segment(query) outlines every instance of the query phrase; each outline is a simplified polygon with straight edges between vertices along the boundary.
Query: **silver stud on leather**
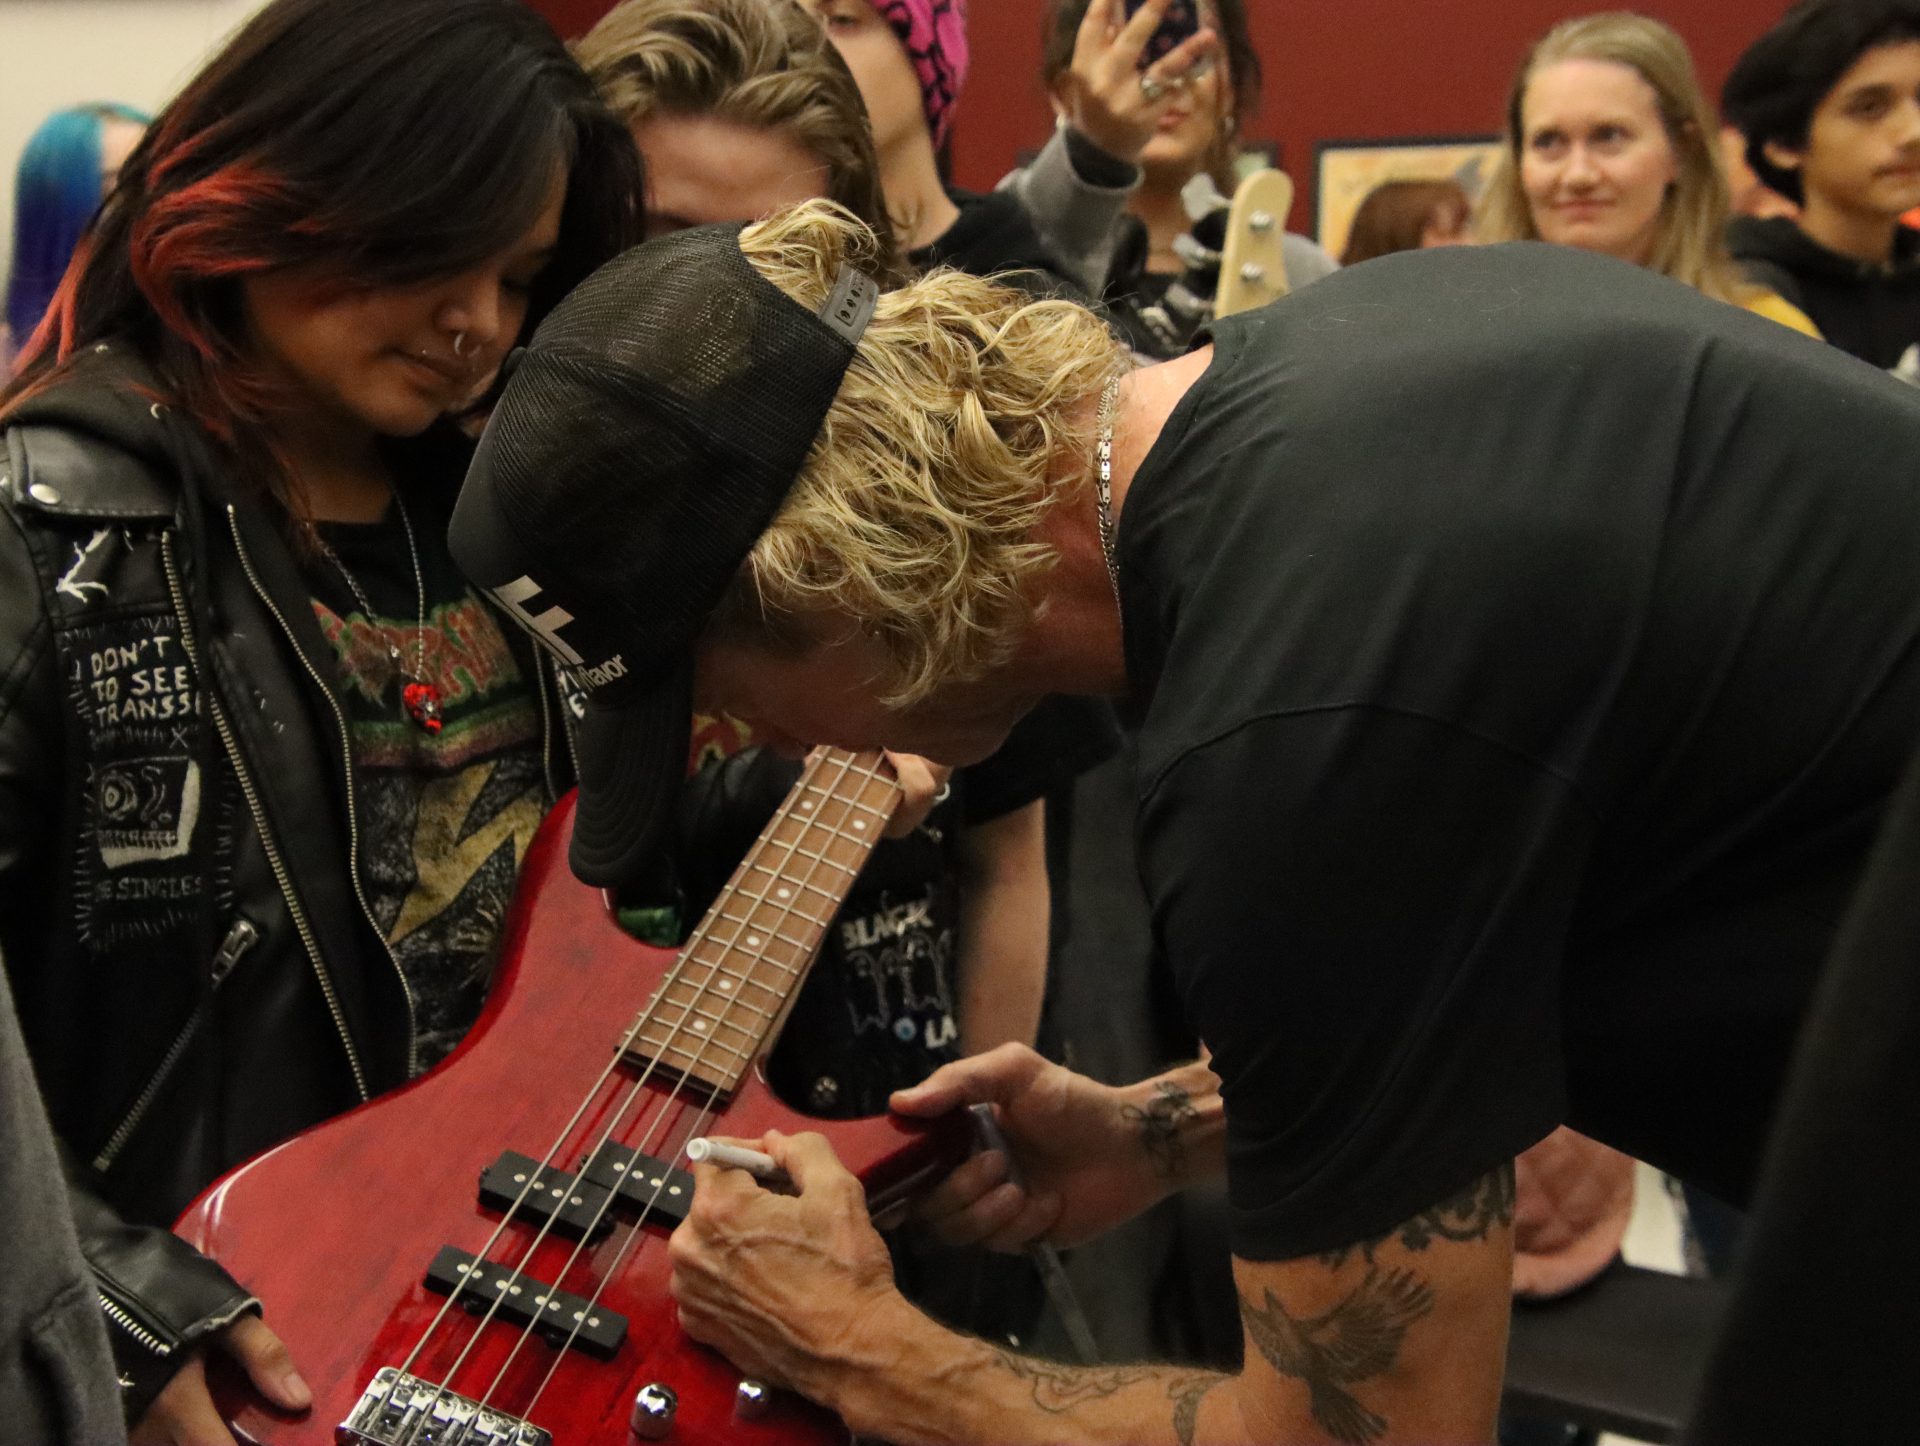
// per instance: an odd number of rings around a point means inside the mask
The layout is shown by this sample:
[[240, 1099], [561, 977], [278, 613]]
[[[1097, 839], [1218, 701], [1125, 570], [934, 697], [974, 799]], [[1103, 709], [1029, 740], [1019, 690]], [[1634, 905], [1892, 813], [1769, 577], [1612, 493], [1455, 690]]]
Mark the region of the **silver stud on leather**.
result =
[[35, 501], [47, 506], [56, 506], [62, 501], [62, 495], [58, 489], [49, 483], [37, 482], [29, 486], [27, 495]]

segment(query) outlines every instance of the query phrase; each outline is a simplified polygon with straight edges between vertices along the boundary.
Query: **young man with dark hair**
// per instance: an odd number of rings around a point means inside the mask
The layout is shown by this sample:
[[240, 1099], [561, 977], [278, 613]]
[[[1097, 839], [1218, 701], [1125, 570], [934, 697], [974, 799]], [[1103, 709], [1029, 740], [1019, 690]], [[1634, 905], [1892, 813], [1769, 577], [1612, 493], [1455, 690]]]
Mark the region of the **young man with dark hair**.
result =
[[1920, 233], [1901, 224], [1900, 217], [1920, 203], [1920, 0], [1803, 0], [1741, 56], [1722, 93], [1724, 117], [1745, 135], [1749, 163], [1770, 187], [1802, 205], [1799, 218], [1739, 219], [1729, 231], [1731, 249], [1755, 282], [1775, 290], [1806, 312], [1830, 342], [1874, 364], [1920, 381]]

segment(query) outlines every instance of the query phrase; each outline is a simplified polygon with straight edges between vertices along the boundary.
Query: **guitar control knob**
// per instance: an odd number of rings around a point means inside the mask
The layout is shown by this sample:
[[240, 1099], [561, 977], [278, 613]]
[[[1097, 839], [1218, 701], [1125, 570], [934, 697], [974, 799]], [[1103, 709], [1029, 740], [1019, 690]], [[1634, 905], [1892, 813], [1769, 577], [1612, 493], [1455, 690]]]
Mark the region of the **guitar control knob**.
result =
[[677, 1395], [673, 1390], [659, 1383], [652, 1383], [643, 1387], [637, 1394], [630, 1420], [630, 1429], [633, 1435], [643, 1440], [663, 1440], [671, 1433], [677, 1411]]
[[735, 1401], [735, 1413], [739, 1418], [750, 1420], [759, 1418], [767, 1414], [772, 1405], [772, 1392], [764, 1383], [744, 1378], [737, 1386]]

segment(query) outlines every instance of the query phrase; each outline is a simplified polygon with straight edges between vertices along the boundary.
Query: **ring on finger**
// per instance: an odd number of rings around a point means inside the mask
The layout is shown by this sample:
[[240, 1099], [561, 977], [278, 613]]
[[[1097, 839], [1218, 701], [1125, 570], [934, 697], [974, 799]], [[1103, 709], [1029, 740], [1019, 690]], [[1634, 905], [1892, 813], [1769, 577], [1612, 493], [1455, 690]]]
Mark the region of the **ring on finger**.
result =
[[1154, 102], [1161, 98], [1168, 90], [1168, 83], [1159, 78], [1151, 75], [1143, 75], [1140, 82], [1141, 91], [1144, 99], [1149, 102]]

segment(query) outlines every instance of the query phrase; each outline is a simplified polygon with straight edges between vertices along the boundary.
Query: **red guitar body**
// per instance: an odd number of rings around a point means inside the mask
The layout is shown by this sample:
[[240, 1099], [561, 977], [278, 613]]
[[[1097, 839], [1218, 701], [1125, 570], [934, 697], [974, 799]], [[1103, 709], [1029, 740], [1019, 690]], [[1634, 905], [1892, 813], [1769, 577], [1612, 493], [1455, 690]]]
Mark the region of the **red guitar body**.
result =
[[[820, 1126], [776, 1100], [758, 1068], [709, 1115], [704, 1096], [626, 1063], [597, 1085], [627, 1027], [667, 978], [676, 956], [638, 943], [616, 928], [598, 892], [575, 881], [565, 863], [574, 807], [569, 797], [545, 823], [529, 853], [486, 1012], [456, 1054], [421, 1080], [299, 1136], [217, 1181], [182, 1217], [175, 1229], [257, 1295], [317, 1398], [311, 1412], [293, 1417], [268, 1407], [233, 1379], [216, 1380], [216, 1393], [241, 1440], [288, 1445], [386, 1439], [335, 1432], [358, 1409], [379, 1370], [399, 1366], [419, 1382], [536, 1428], [497, 1434], [498, 1420], [415, 1422], [397, 1439], [476, 1446], [536, 1446], [548, 1432], [553, 1446], [629, 1443], [637, 1392], [658, 1383], [677, 1396], [677, 1413], [661, 1439], [696, 1446], [845, 1442], [847, 1431], [826, 1412], [784, 1392], [742, 1415], [737, 1370], [683, 1334], [669, 1292], [668, 1223], [635, 1223], [632, 1210], [586, 1245], [514, 1217], [487, 1249], [504, 1212], [479, 1203], [479, 1178], [507, 1150], [575, 1172], [605, 1136], [675, 1164], [688, 1136], [823, 1128], [876, 1207], [937, 1180], [965, 1150], [957, 1125], [929, 1133], [888, 1117]], [[499, 1287], [526, 1303], [557, 1287], [563, 1325], [577, 1306], [608, 1329], [623, 1316], [626, 1334], [601, 1359], [495, 1315], [491, 1320], [422, 1284], [432, 1262], [448, 1246], [522, 1274]]]

